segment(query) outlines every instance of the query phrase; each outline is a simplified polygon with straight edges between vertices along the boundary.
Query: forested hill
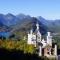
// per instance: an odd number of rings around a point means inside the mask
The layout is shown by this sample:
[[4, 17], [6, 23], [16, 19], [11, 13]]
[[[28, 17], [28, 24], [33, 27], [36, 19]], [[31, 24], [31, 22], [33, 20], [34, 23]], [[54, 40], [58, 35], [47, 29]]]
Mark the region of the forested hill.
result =
[[54, 20], [47, 20], [44, 18], [40, 16], [38, 17], [30, 17], [32, 16], [22, 14], [14, 15], [10, 13], [9, 13], [5, 15], [4, 14], [0, 14], [0, 31], [8, 31], [12, 32], [19, 31], [27, 31], [31, 29], [32, 28], [36, 29], [36, 26], [35, 25], [37, 21], [39, 22], [40, 26], [40, 30], [42, 33], [43, 34], [44, 34], [48, 31], [50, 31], [54, 33], [59, 33], [60, 31], [60, 19]]

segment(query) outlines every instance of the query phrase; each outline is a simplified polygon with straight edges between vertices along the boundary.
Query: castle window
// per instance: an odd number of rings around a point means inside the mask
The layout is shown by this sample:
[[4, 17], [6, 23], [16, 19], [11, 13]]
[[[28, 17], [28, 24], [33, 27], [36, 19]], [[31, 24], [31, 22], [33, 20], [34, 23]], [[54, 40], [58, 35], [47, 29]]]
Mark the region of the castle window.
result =
[[49, 54], [49, 52], [46, 53]]
[[47, 48], [48, 51], [51, 49]]
[[51, 48], [47, 48], [48, 51], [51, 51]]

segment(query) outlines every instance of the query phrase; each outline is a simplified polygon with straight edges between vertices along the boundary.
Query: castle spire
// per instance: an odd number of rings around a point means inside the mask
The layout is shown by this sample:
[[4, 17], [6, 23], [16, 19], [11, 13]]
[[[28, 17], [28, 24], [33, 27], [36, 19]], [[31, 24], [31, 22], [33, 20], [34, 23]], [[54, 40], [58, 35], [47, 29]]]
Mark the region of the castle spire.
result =
[[33, 29], [31, 29], [30, 32], [31, 35], [33, 33]]
[[52, 37], [50, 33], [51, 32], [47, 32], [47, 44], [51, 45], [52, 47]]
[[41, 35], [39, 27], [39, 23], [37, 21], [36, 26], [36, 32], [37, 38], [37, 42], [40, 42], [41, 40]]
[[39, 29], [39, 25], [37, 21], [36, 26], [38, 31]]

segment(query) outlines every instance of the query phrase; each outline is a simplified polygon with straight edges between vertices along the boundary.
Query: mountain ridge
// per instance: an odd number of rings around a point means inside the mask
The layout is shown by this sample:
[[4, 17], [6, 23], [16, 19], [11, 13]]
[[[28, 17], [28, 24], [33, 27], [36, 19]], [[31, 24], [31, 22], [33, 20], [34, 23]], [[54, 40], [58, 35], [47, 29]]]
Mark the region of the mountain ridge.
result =
[[[0, 27], [5, 26], [6, 27], [10, 27], [8, 28], [14, 29], [18, 27], [20, 28], [24, 28], [24, 25], [26, 27], [29, 23], [33, 23], [32, 19], [33, 20], [34, 20], [33, 17], [31, 17], [31, 16], [23, 14], [14, 15], [10, 13], [9, 13], [5, 15], [4, 14], [0, 14]], [[41, 25], [45, 25], [47, 27], [46, 30], [48, 29], [48, 31], [56, 32], [58, 32], [56, 31], [60, 29], [59, 25], [60, 27], [60, 20], [59, 19], [57, 20], [52, 21], [54, 20], [47, 20], [41, 16], [37, 17], [34, 17], [35, 18], [37, 18], [35, 19], [41, 23], [43, 24]], [[57, 28], [55, 27], [59, 28], [55, 31], [53, 31]], [[44, 26], [43, 28], [45, 28]]]

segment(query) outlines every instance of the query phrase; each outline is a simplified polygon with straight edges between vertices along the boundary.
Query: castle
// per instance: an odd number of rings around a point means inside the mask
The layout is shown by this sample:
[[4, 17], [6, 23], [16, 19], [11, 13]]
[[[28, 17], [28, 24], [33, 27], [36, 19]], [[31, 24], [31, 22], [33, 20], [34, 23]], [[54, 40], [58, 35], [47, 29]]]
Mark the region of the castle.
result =
[[53, 45], [51, 33], [49, 32], [47, 32], [47, 34], [46, 39], [42, 39], [42, 36], [39, 29], [39, 25], [40, 24], [36, 23], [36, 29], [34, 33], [32, 29], [31, 29], [29, 34], [28, 32], [28, 37], [27, 44], [33, 44], [37, 49], [38, 47], [38, 54], [39, 56], [43, 56], [52, 57], [50, 56], [54, 57], [57, 56], [57, 46], [58, 45], [54, 44]]

